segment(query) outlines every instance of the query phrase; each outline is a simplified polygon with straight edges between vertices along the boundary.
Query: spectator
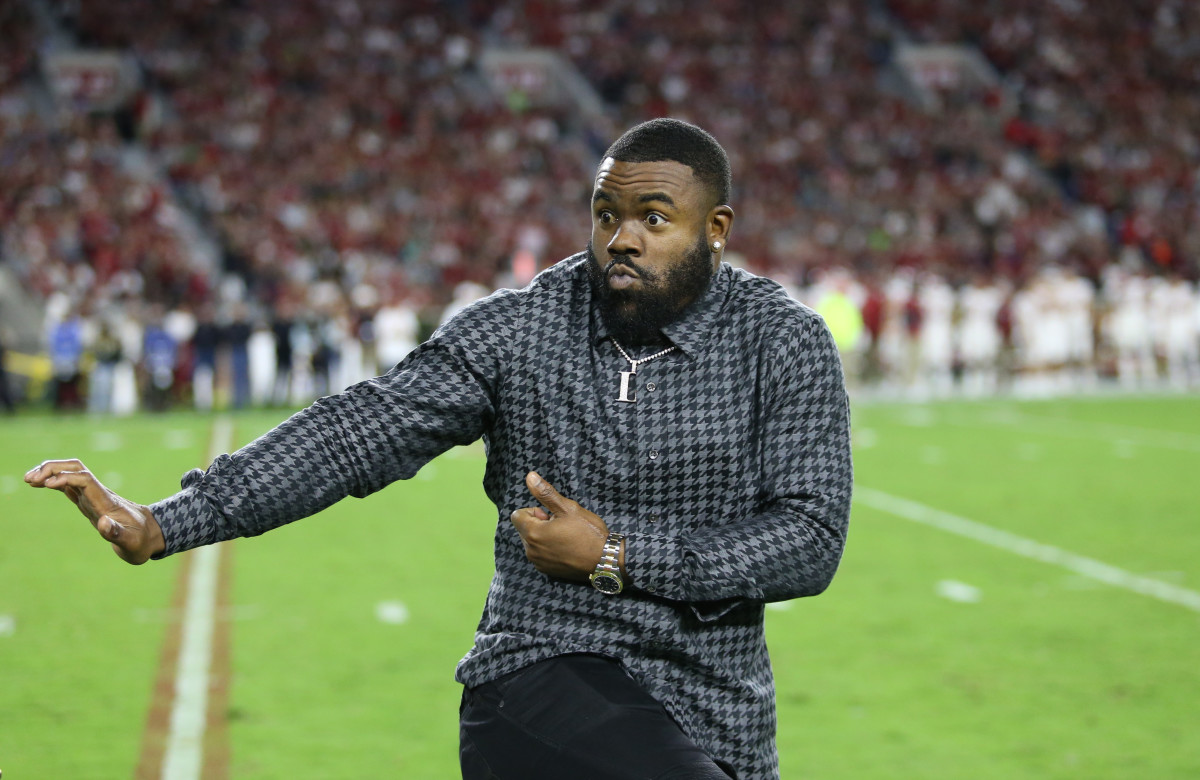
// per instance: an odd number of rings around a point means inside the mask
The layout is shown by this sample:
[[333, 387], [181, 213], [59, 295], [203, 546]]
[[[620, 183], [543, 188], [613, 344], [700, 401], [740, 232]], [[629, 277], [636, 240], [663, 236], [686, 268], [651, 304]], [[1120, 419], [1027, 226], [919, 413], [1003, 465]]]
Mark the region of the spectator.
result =
[[272, 400], [275, 405], [285, 405], [291, 400], [294, 363], [292, 333], [295, 323], [291, 315], [291, 303], [285, 299], [276, 308], [271, 321], [271, 328], [274, 338], [275, 374]]
[[251, 399], [249, 356], [249, 343], [253, 330], [246, 305], [239, 302], [234, 304], [230, 320], [223, 329], [222, 339], [228, 351], [232, 389], [232, 406], [237, 409], [247, 408]]
[[4, 328], [0, 326], [0, 405], [6, 413], [10, 414], [14, 413], [16, 405], [9, 381], [7, 369], [7, 361], [6, 334]]
[[153, 411], [163, 411], [169, 407], [175, 378], [175, 372], [178, 355], [178, 344], [163, 325], [161, 310], [156, 308], [144, 330], [143, 367], [145, 386], [144, 397], [147, 408]]
[[84, 351], [83, 319], [75, 312], [71, 312], [63, 319], [52, 326], [49, 337], [49, 347], [53, 376], [53, 403], [56, 410], [80, 409], [83, 405], [83, 397], [80, 386], [81, 380], [81, 363]]
[[211, 411], [214, 407], [215, 383], [217, 374], [217, 357], [222, 341], [222, 331], [215, 321], [212, 304], [205, 303], [199, 309], [196, 326], [192, 338], [192, 387], [195, 409], [202, 411]]
[[91, 414], [110, 414], [114, 411], [113, 392], [117, 370], [124, 356], [121, 342], [107, 318], [101, 317], [97, 334], [91, 345], [92, 367], [89, 375], [87, 407]]

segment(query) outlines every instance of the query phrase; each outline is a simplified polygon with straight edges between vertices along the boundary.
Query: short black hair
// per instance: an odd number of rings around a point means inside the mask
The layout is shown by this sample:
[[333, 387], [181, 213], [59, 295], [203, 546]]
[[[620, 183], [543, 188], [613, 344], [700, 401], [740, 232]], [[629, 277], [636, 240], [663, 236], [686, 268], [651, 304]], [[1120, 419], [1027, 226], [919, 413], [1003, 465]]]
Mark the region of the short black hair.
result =
[[728, 204], [732, 187], [732, 174], [727, 154], [713, 136], [698, 126], [674, 118], [657, 118], [639, 124], [629, 129], [609, 147], [603, 157], [629, 163], [672, 161], [691, 167], [694, 175], [711, 193], [715, 205]]

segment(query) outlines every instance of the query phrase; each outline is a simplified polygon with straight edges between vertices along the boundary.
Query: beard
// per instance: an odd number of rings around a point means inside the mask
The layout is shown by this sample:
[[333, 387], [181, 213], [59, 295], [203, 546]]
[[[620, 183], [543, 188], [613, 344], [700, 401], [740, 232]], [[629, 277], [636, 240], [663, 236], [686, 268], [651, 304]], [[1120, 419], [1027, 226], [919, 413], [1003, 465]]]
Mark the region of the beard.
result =
[[[714, 274], [712, 257], [708, 248], [705, 235], [701, 232], [697, 242], [664, 272], [652, 273], [624, 256], [615, 257], [602, 269], [589, 239], [586, 250], [588, 275], [601, 316], [610, 334], [623, 345], [632, 346], [651, 345], [662, 341], [660, 330], [679, 318], [688, 306], [705, 292]], [[612, 268], [619, 265], [631, 268], [642, 281], [637, 290], [613, 290], [606, 281]]]

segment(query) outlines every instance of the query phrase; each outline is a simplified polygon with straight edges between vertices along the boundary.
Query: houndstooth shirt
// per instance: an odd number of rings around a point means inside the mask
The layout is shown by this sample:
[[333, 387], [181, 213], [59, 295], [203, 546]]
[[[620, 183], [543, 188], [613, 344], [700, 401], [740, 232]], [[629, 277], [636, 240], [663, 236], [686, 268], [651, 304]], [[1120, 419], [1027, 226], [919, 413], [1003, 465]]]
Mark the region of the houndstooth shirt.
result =
[[[446, 449], [483, 438], [488, 456], [483, 488], [496, 506], [495, 572], [472, 648], [458, 665], [457, 678], [470, 687], [558, 653], [597, 653], [613, 657], [670, 712], [690, 737], [746, 780], [778, 778], [773, 679], [764, 638], [764, 602], [817, 594], [827, 586], [838, 565], [847, 529], [851, 489], [848, 405], [837, 351], [822, 320], [770, 281], [723, 264], [705, 294], [663, 332], [678, 350], [637, 367], [635, 404], [617, 401], [621, 372], [629, 369], [595, 310], [582, 254], [546, 270], [522, 291], [502, 290], [459, 313], [389, 373], [317, 402], [244, 448], [184, 477], [182, 492], [151, 506], [168, 542], [164, 555], [230, 538], [253, 535], [312, 514], [349, 495], [361, 497], [408, 477]], [[584, 583], [554, 580], [532, 568], [509, 516], [517, 508], [536, 505], [523, 480], [534, 469], [561, 492], [602, 517], [613, 531], [626, 533], [626, 567], [635, 587], [617, 596], [603, 595]]]

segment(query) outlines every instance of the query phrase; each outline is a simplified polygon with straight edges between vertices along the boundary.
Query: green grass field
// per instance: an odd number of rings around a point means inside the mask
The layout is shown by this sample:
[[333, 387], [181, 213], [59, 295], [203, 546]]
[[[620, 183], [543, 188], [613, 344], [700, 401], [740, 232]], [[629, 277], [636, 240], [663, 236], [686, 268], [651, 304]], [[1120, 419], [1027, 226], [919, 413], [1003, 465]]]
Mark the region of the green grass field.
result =
[[[1200, 673], [1195, 662], [1200, 627], [1200, 397], [1030, 402], [1002, 401], [855, 405], [856, 498], [845, 562], [829, 592], [817, 598], [774, 605], [767, 617], [778, 685], [780, 754], [785, 778], [1200, 778]], [[481, 492], [482, 448], [449, 452], [410, 481], [259, 538], [234, 541], [231, 621], [232, 673], [228, 709], [231, 776], [238, 778], [457, 778], [457, 702], [453, 666], [469, 646], [491, 572], [492, 509]], [[175, 489], [180, 473], [205, 461], [213, 418], [180, 413], [119, 420], [34, 416], [0, 419], [0, 767], [6, 778], [125, 778], [134, 773], [180, 564], [179, 557], [137, 568], [120, 563], [64, 498], [23, 485], [23, 472], [46, 457], [79, 456], [106, 482], [134, 500], [149, 502]], [[250, 440], [280, 419], [280, 412], [234, 414], [237, 443]]]

